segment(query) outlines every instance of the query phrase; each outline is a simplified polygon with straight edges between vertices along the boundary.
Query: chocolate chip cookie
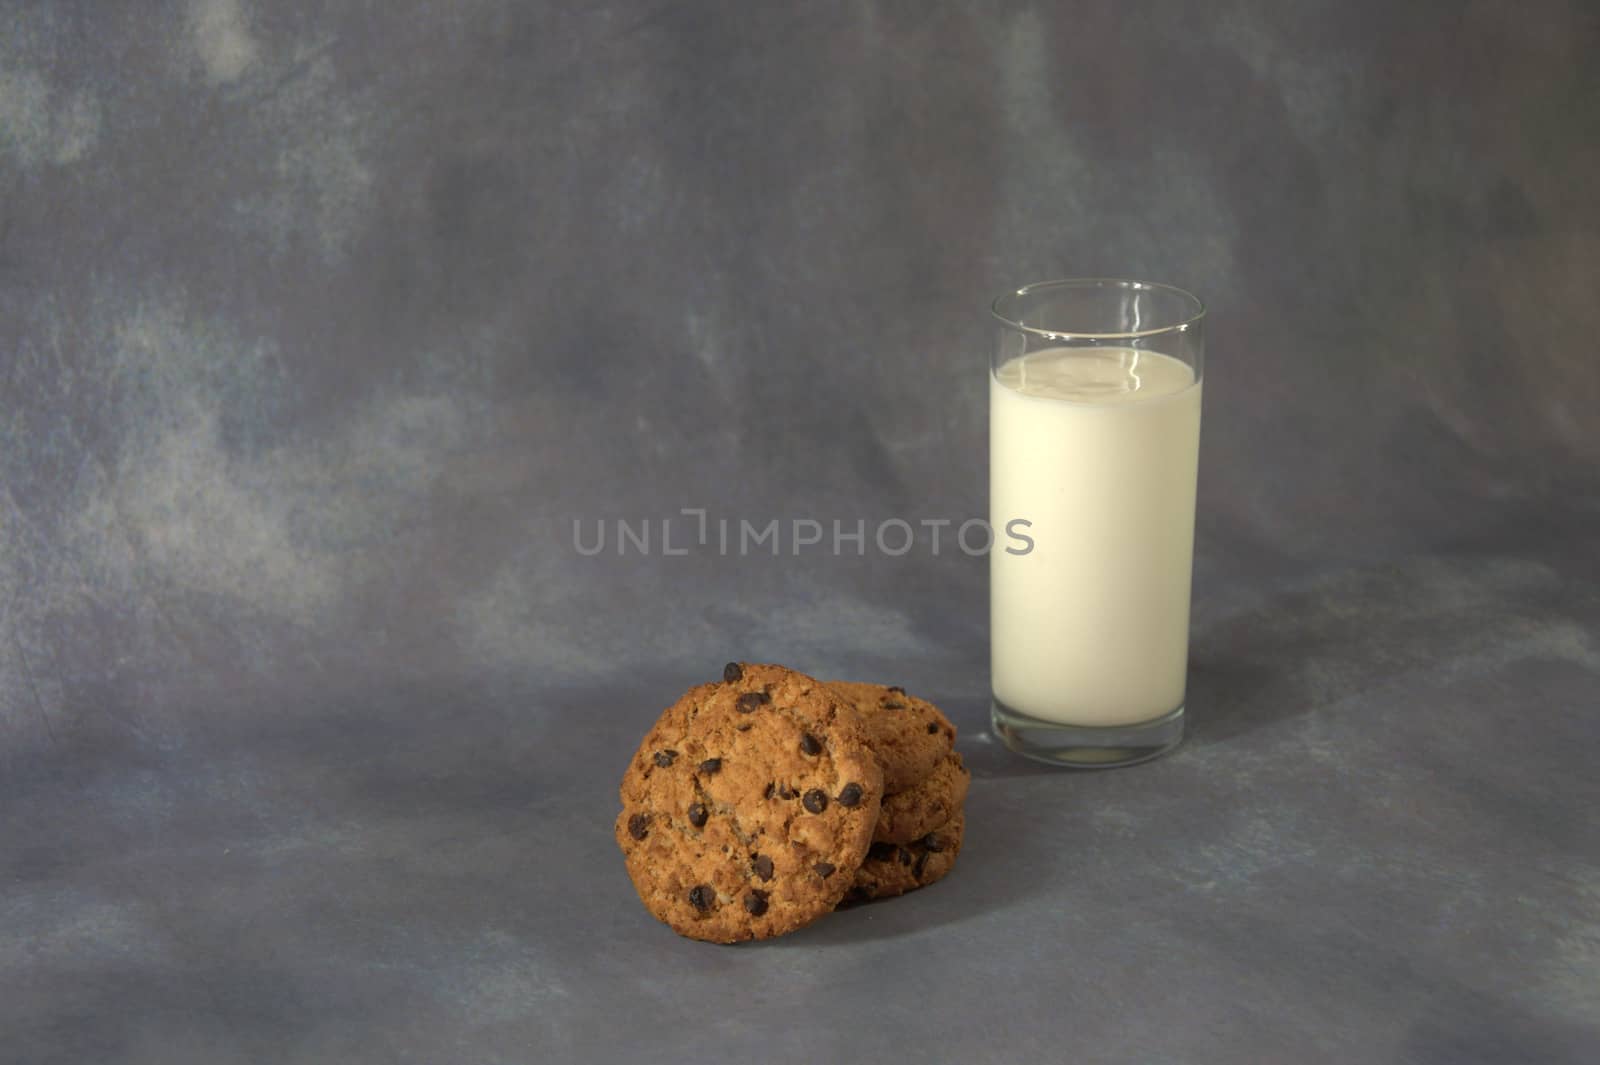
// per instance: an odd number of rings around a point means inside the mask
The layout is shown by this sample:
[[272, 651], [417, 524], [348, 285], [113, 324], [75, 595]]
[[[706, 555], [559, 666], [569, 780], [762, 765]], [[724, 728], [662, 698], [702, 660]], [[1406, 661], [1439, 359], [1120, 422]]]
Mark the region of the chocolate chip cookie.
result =
[[868, 683], [834, 681], [829, 685], [849, 700], [859, 712], [870, 742], [884, 769], [884, 788], [890, 794], [908, 789], [929, 775], [953, 747], [956, 729], [932, 703], [907, 694], [900, 686], [887, 687]]
[[883, 800], [873, 836], [875, 842], [906, 843], [917, 839], [950, 820], [962, 807], [972, 777], [958, 752], [950, 751], [926, 778], [909, 789], [886, 796]]
[[945, 876], [953, 866], [962, 844], [964, 833], [964, 812], [958, 811], [951, 820], [918, 840], [907, 844], [874, 843], [856, 874], [845, 901], [856, 902], [896, 896], [931, 884]]
[[684, 936], [717, 942], [764, 938], [792, 931], [831, 911], [846, 891], [869, 846], [883, 794], [882, 773], [854, 707], [830, 688], [807, 676], [776, 665], [728, 663], [721, 682], [694, 687], [663, 713], [641, 744], [623, 778], [616, 836], [635, 888], [651, 913]]

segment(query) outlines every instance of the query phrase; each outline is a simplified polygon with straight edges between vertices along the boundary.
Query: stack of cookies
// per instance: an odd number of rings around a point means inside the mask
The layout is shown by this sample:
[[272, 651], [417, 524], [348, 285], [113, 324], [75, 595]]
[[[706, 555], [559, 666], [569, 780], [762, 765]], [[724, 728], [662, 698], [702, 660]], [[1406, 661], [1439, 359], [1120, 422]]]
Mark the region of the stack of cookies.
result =
[[719, 683], [697, 685], [666, 710], [643, 740], [623, 778], [616, 836], [635, 887], [648, 910], [683, 936], [728, 943], [779, 935], [801, 928], [845, 902], [890, 897], [931, 883], [948, 873], [962, 844], [962, 805], [971, 778], [953, 749], [955, 729], [938, 709], [896, 687], [841, 682], [825, 683], [781, 666], [729, 662]]

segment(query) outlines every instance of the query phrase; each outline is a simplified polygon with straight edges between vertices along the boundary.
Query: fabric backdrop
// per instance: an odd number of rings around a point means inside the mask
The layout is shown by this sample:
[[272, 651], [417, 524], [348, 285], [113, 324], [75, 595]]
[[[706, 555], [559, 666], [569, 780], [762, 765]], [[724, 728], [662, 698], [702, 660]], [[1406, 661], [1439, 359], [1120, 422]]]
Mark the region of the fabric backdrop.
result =
[[[940, 1053], [970, 1061], [1048, 1055], [1069, 1038], [1087, 1054], [1147, 1060], [1583, 1060], [1600, 1044], [1600, 837], [1593, 818], [1600, 695], [1600, 299], [1600, 18], [1588, 3], [928, 3], [923, 2], [0, 2], [0, 987], [0, 1033], [24, 1061], [662, 1060]], [[951, 548], [951, 530], [986, 511], [988, 302], [1001, 290], [1055, 276], [1135, 276], [1192, 288], [1211, 312], [1196, 560], [1191, 739], [1177, 755], [1139, 770], [1085, 777], [1035, 771], [986, 742], [986, 562]], [[638, 908], [609, 837], [619, 771], [657, 710], [733, 657], [906, 685], [949, 706], [976, 774], [963, 866], [925, 895], [840, 916], [779, 945], [729, 952], [679, 942]], [[718, 520], [781, 523], [781, 552], [720, 553]], [[871, 532], [896, 517], [923, 531], [903, 556], [879, 551]], [[616, 520], [652, 526], [650, 550], [617, 551]], [[865, 553], [832, 551], [833, 522], [867, 529]], [[612, 531], [603, 553], [577, 550], [574, 524]], [[795, 519], [821, 525], [823, 544], [792, 548]], [[694, 529], [702, 508], [714, 541], [672, 555]], [[952, 522], [936, 555], [923, 520]]]

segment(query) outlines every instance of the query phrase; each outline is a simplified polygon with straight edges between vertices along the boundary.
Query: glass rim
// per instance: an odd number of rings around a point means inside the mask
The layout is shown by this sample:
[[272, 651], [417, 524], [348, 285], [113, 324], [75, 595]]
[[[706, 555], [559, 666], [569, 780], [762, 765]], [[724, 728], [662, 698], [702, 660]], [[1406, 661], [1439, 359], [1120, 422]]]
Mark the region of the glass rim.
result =
[[[1181, 331], [1201, 321], [1206, 315], [1206, 305], [1191, 292], [1173, 285], [1120, 278], [1064, 278], [1032, 283], [1001, 294], [990, 305], [990, 313], [1006, 327], [1048, 339], [1083, 339], [1087, 340], [1134, 339]], [[1092, 287], [1115, 287], [1139, 291], [1161, 292], [1177, 296], [1188, 303], [1191, 313], [1170, 323], [1146, 329], [1120, 332], [1102, 332], [1048, 329], [1026, 325], [1001, 311], [1001, 304], [1009, 300], [1055, 290], [1079, 289]]]

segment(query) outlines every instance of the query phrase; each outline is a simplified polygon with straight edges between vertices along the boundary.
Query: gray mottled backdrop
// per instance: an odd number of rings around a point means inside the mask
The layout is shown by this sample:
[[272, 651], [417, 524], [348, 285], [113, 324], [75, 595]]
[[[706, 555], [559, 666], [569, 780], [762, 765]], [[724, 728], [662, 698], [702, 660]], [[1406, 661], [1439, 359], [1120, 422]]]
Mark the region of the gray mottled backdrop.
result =
[[[1215, 1061], [1592, 1061], [1600, 1051], [1600, 719], [1600, 357], [1600, 26], [1593, 3], [611, 3], [604, 2], [0, 2], [0, 1042], [9, 1061], [367, 1061], [1041, 1059]], [[953, 519], [985, 514], [987, 301], [1000, 289], [1061, 274], [1153, 277], [1197, 290], [1211, 306], [1189, 743], [1171, 759], [1094, 777], [1035, 771], [985, 741], [985, 564], [958, 551], [730, 557], [574, 551], [571, 521], [660, 520], [691, 506], [737, 521]], [[678, 940], [641, 911], [609, 837], [620, 768], [659, 707], [736, 656], [907, 684], [950, 707], [975, 774], [963, 863], [945, 884], [763, 946], [724, 950]]]

